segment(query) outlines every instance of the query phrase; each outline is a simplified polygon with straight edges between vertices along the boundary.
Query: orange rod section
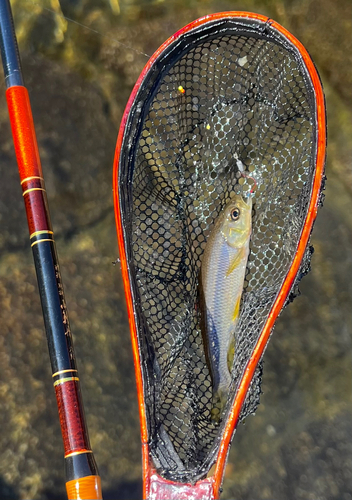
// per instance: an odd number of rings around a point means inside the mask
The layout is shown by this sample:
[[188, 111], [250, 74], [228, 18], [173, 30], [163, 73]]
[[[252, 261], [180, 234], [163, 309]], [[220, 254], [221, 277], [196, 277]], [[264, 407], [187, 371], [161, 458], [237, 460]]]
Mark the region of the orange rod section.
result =
[[28, 92], [26, 88], [22, 86], [14, 86], [7, 89], [6, 96], [13, 136], [15, 150], [21, 181], [29, 177], [34, 177], [41, 178], [43, 177], [32, 114], [29, 99]]
[[66, 488], [68, 500], [99, 500], [102, 498], [101, 483], [99, 476], [87, 476], [82, 478], [69, 481], [66, 484]]
[[6, 92], [6, 96], [15, 150], [23, 193], [30, 235], [39, 231], [52, 231], [41, 165], [39, 155], [30, 103], [27, 89], [22, 86], [10, 87]]

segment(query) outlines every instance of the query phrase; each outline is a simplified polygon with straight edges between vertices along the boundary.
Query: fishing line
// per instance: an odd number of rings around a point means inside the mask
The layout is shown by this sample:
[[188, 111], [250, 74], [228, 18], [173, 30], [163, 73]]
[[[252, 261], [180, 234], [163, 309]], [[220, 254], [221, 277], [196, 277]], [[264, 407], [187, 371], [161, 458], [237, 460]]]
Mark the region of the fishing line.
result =
[[134, 52], [138, 54], [146, 57], [149, 59], [151, 55], [139, 50], [132, 47], [120, 41], [115, 38], [108, 35], [103, 34], [103, 33], [75, 20], [66, 16], [62, 12], [61, 8], [61, 4], [58, 0], [60, 7], [61, 12], [58, 12], [52, 9], [43, 6], [39, 3], [32, 0], [27, 0], [27, 2], [32, 4], [50, 13], [61, 17], [67, 21], [77, 25], [88, 30], [93, 33], [107, 39], [120, 45], [125, 48]]

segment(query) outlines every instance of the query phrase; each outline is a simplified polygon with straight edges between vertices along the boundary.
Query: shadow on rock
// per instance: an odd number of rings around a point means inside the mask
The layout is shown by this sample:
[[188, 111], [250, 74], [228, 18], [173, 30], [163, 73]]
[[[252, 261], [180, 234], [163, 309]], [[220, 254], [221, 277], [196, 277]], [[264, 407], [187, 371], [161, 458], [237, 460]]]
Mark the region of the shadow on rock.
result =
[[130, 499], [137, 500], [142, 499], [143, 495], [142, 490], [142, 481], [127, 481], [118, 483], [112, 488], [108, 490], [104, 489], [103, 495], [105, 500], [132, 500]]
[[1, 476], [0, 478], [0, 496], [1, 500], [18, 500], [19, 496], [15, 489], [6, 482]]

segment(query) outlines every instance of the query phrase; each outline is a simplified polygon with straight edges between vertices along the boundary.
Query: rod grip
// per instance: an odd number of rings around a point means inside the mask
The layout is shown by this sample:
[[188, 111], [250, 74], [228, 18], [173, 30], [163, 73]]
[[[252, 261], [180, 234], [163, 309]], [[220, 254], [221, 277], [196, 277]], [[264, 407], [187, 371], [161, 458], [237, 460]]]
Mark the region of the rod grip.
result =
[[101, 482], [99, 476], [92, 476], [94, 475], [72, 480], [67, 482], [66, 485], [68, 500], [102, 500]]

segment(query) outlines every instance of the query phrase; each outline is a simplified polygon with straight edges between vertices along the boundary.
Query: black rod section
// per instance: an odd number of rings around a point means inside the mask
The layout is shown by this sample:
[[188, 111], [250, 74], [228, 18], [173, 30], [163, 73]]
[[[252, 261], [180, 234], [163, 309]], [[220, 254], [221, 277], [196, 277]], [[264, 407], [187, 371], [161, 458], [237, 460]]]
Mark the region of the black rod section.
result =
[[1, 31], [0, 44], [1, 55], [4, 71], [6, 89], [12, 86], [20, 85], [23, 86], [24, 84], [19, 53], [16, 38], [12, 14], [10, 5], [8, 1], [0, 0], [0, 33]]

